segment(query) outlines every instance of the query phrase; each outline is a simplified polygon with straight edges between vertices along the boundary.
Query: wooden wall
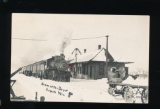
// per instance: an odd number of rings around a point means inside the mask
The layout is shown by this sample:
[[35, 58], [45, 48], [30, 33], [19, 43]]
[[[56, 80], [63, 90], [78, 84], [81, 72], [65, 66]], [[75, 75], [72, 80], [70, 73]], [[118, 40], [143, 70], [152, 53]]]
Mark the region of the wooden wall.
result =
[[[77, 75], [76, 78], [83, 79], [101, 79], [107, 77], [106, 67], [106, 63], [104, 62], [98, 62], [90, 61], [92, 62], [78, 63], [77, 68], [76, 70], [76, 66], [74, 63], [72, 70], [72, 72], [77, 71]], [[118, 69], [126, 67], [125, 66], [125, 64], [124, 63], [110, 62], [108, 64], [108, 71], [110, 71], [112, 67], [114, 67], [118, 68]]]

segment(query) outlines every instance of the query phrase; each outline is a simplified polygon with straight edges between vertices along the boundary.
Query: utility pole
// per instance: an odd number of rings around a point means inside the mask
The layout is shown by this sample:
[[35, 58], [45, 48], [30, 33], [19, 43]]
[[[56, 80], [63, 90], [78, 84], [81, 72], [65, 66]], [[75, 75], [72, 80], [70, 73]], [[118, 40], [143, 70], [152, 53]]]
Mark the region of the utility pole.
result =
[[106, 39], [106, 76], [108, 79], [108, 38], [109, 36], [107, 34]]
[[77, 58], [78, 52], [81, 54], [80, 50], [77, 48], [75, 48], [72, 53], [72, 55], [75, 51], [75, 61], [76, 67], [75, 78], [77, 75]]

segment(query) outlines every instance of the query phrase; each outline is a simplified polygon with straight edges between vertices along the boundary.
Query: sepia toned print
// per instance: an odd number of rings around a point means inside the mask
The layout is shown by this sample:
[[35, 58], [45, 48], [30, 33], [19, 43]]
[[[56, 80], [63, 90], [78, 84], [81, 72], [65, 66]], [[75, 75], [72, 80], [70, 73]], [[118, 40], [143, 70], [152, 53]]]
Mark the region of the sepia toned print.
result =
[[107, 103], [148, 103], [149, 93], [149, 49], [149, 16], [118, 15], [108, 15], [62, 14], [32, 14], [14, 13], [12, 16], [12, 43], [11, 66], [11, 90], [10, 95], [11, 101], [19, 101], [23, 102], [27, 101], [40, 102], [84, 102]]

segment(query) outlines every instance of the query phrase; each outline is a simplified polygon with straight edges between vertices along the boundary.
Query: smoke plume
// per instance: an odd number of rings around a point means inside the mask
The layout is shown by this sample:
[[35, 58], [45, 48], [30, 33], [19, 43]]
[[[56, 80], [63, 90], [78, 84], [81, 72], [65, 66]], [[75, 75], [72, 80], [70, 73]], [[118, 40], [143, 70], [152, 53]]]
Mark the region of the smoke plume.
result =
[[[72, 31], [71, 29], [61, 28], [57, 28], [55, 31], [51, 32], [46, 32], [38, 33], [34, 35], [33, 36], [34, 39], [44, 39], [48, 41], [25, 41], [27, 40], [17, 42], [16, 44], [14, 41], [14, 45], [16, 45], [17, 43], [20, 45], [15, 46], [13, 50], [12, 51], [12, 66], [14, 67], [25, 66], [29, 64], [30, 64], [43, 60], [50, 58], [53, 56], [58, 55], [61, 53], [64, 53], [65, 48], [71, 43]], [[22, 45], [24, 46], [19, 46]]]
[[65, 48], [71, 43], [71, 41], [72, 31], [69, 32], [68, 30], [67, 33], [64, 34], [64, 39], [63, 37], [60, 49], [60, 52], [63, 53], [64, 53]]

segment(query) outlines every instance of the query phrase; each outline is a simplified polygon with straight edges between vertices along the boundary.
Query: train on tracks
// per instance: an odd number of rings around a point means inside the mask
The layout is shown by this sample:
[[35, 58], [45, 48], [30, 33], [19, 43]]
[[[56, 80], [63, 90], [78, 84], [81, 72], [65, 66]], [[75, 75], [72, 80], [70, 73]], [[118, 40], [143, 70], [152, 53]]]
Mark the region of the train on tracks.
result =
[[27, 76], [32, 76], [38, 78], [44, 79], [48, 79], [57, 81], [70, 82], [71, 73], [68, 70], [69, 67], [67, 61], [66, 62], [64, 54], [59, 54], [61, 55], [52, 56], [51, 58], [37, 62], [34, 63], [23, 67], [22, 72], [24, 74]]

